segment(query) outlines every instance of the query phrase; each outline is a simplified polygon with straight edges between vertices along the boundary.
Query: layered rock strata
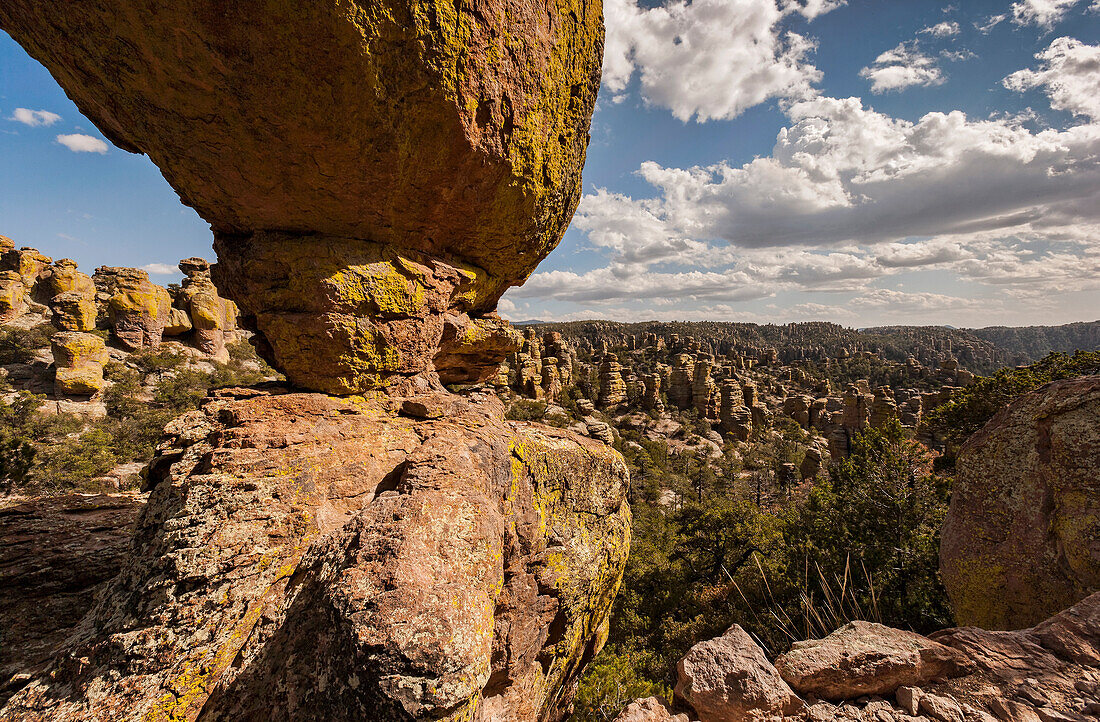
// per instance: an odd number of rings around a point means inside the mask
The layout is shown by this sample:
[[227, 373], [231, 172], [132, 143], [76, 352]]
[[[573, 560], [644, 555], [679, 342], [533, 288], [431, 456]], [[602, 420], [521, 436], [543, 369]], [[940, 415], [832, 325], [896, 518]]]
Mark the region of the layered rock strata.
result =
[[3, 643], [0, 647], [0, 706], [35, 674], [41, 673], [93, 603], [97, 589], [120, 571], [129, 550], [133, 524], [145, 500], [140, 494], [68, 494], [19, 501], [0, 510], [0, 589], [0, 627], [3, 631]]
[[621, 405], [627, 401], [627, 387], [622, 376], [622, 368], [615, 354], [606, 354], [599, 368], [599, 388], [598, 407], [606, 409]]
[[0, 713], [2, 720], [157, 720], [196, 719], [347, 720], [548, 720], [562, 717], [581, 667], [603, 645], [610, 606], [626, 561], [630, 523], [626, 468], [619, 456], [603, 444], [559, 430], [507, 421], [496, 397], [461, 398], [445, 394], [373, 403], [306, 394], [235, 390], [172, 422], [150, 468], [151, 496], [138, 524], [130, 556], [48, 673], [31, 680]]

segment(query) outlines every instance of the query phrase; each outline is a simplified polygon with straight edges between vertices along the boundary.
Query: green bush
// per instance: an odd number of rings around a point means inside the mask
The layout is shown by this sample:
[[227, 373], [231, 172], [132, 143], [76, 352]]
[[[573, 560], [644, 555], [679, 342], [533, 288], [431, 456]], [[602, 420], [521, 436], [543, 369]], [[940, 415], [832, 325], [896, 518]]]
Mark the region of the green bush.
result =
[[88, 482], [107, 473], [118, 464], [119, 460], [112, 445], [113, 437], [108, 424], [95, 424], [82, 433], [66, 437], [57, 443], [40, 446], [33, 472], [35, 483], [41, 490], [60, 491], [86, 488]]
[[958, 446], [1016, 398], [1054, 380], [1100, 374], [1100, 352], [1077, 351], [1073, 354], [1051, 353], [1039, 362], [1022, 368], [1001, 370], [953, 393], [949, 401], [933, 410], [924, 422], [947, 441], [949, 446]]
[[41, 324], [30, 329], [8, 328], [0, 329], [0, 365], [19, 363], [28, 363], [33, 360], [35, 352], [40, 349], [50, 347], [52, 337], [57, 331], [49, 324]]
[[617, 653], [605, 648], [586, 669], [586, 673], [580, 682], [574, 704], [573, 722], [611, 722], [625, 706], [635, 699], [654, 696], [670, 700], [671, 692], [667, 685], [652, 681], [639, 674], [638, 670], [651, 666], [644, 652]]
[[506, 418], [510, 420], [521, 421], [537, 421], [541, 419], [545, 413], [547, 406], [545, 403], [527, 399], [518, 399], [510, 405], [506, 413]]
[[780, 490], [774, 481], [779, 464], [797, 460], [804, 452], [804, 431], [792, 427], [761, 437], [745, 452], [743, 466], [732, 453], [716, 464], [670, 452], [665, 442], [650, 440], [633, 431], [623, 431], [623, 454], [632, 476], [633, 541], [620, 592], [615, 601], [607, 650], [585, 674], [576, 720], [612, 719], [626, 701], [672, 685], [675, 665], [693, 644], [719, 635], [735, 622], [745, 628], [771, 655], [784, 651], [795, 641], [824, 636], [853, 619], [865, 619], [926, 632], [952, 623], [938, 575], [938, 531], [947, 507], [948, 483], [931, 472], [931, 455], [894, 420], [880, 429], [867, 429], [853, 437], [850, 456], [808, 490]]
[[[786, 544], [795, 563], [801, 557], [821, 569], [826, 579], [850, 578], [854, 596], [862, 608], [877, 608], [884, 624], [926, 632], [951, 625], [952, 619], [938, 572], [939, 531], [947, 510], [949, 487], [947, 480], [932, 473], [932, 456], [924, 446], [908, 438], [905, 430], [895, 418], [879, 429], [867, 428], [853, 437], [849, 457], [831, 469], [828, 480], [818, 480], [806, 504], [799, 509], [798, 521], [789, 528]], [[864, 574], [851, 574], [851, 567], [862, 570]]]

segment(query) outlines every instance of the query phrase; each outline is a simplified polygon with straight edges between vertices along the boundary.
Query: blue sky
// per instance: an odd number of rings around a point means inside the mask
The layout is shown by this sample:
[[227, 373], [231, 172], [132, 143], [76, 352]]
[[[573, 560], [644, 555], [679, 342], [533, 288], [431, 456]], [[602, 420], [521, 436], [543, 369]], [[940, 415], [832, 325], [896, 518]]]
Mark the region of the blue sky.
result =
[[[689, 4], [605, 0], [608, 34], [605, 70], [584, 177], [584, 201], [565, 239], [522, 288], [512, 289], [501, 302], [502, 315], [515, 319], [708, 319], [771, 322], [822, 319], [858, 326], [886, 323], [942, 323], [964, 326], [1054, 323], [1100, 319], [1100, 0], [1034, 0], [942, 3], [907, 0], [696, 0]], [[137, 265], [160, 271], [189, 255], [212, 256], [208, 225], [182, 204], [150, 161], [110, 146], [42, 68], [0, 32], [0, 233], [55, 257], [70, 256], [88, 270], [98, 265]]]

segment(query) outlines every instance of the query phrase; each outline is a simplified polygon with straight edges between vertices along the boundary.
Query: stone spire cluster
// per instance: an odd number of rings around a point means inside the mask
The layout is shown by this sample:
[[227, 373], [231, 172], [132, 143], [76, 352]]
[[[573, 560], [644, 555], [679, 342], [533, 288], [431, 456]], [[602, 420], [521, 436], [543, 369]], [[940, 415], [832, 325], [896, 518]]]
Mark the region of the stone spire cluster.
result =
[[56, 371], [54, 393], [59, 397], [82, 397], [94, 395], [104, 388], [103, 368], [108, 359], [107, 338], [126, 351], [157, 347], [165, 340], [179, 341], [214, 360], [228, 361], [227, 345], [238, 339], [236, 304], [221, 297], [211, 280], [208, 261], [196, 257], [182, 260], [179, 267], [186, 277], [180, 287], [167, 289], [151, 282], [145, 270], [121, 267], [99, 267], [90, 278], [70, 259], [54, 260], [33, 248], [16, 246], [13, 240], [0, 236], [0, 322], [34, 324], [46, 317], [58, 331], [51, 338], [53, 358]]

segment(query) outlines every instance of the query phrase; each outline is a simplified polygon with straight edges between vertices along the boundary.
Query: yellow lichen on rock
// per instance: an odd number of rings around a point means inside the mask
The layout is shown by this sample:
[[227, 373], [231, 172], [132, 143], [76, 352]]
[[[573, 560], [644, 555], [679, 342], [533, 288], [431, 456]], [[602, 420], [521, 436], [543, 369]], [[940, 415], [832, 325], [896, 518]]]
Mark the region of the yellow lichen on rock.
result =
[[56, 371], [55, 384], [56, 393], [60, 395], [92, 395], [102, 390], [104, 384], [103, 367], [107, 360], [107, 354], [103, 338], [95, 334], [76, 332], [59, 332], [51, 338], [52, 349]]
[[[259, 332], [259, 350], [296, 385], [344, 396], [392, 386], [397, 379], [438, 372], [446, 382], [476, 381], [487, 377], [519, 341], [504, 322], [489, 315], [473, 321], [467, 313], [494, 291], [484, 280], [489, 275], [465, 265], [456, 266], [416, 253], [402, 252], [385, 245], [344, 238], [302, 236], [283, 233], [258, 233], [245, 237], [220, 237], [215, 243], [221, 260], [212, 270], [219, 287], [233, 288], [248, 323]], [[457, 375], [451, 370], [460, 367], [463, 373]]]
[[[293, 239], [300, 247], [293, 273], [283, 277], [287, 288], [316, 294], [338, 306], [365, 295], [373, 301], [350, 313], [397, 345], [401, 364], [389, 377], [369, 381], [400, 386], [412, 375], [429, 375], [443, 326], [439, 309], [456, 310], [475, 319], [490, 313], [507, 287], [523, 282], [560, 240], [577, 205], [590, 121], [599, 84], [604, 34], [600, 0], [487, 0], [476, 7], [439, 0], [365, 0], [319, 4], [278, 0], [256, 7], [195, 0], [166, 4], [145, 0], [88, 0], [77, 4], [11, 0], [0, 7], [0, 25], [48, 68], [84, 112], [118, 147], [147, 153], [184, 200], [212, 225], [222, 263], [239, 266], [234, 247]], [[277, 351], [260, 317], [287, 313], [288, 292], [258, 293], [233, 272], [220, 275], [219, 288], [257, 322], [259, 347], [275, 360], [307, 348], [301, 342]], [[361, 273], [358, 250], [345, 253], [350, 264], [315, 272], [310, 265], [329, 262], [333, 240], [388, 249], [376, 262], [390, 262], [397, 271]], [[318, 390], [362, 388], [362, 383], [300, 374], [314, 359], [287, 361], [294, 382]], [[150, 317], [159, 304], [137, 297], [118, 299], [119, 311]], [[443, 265], [466, 280], [446, 280], [447, 303], [431, 297], [442, 289], [438, 272]], [[421, 285], [400, 258], [426, 267], [433, 279]], [[424, 332], [389, 323], [391, 317], [420, 319]], [[319, 317], [308, 336], [322, 338], [332, 324]], [[314, 304], [299, 313], [346, 313]]]

